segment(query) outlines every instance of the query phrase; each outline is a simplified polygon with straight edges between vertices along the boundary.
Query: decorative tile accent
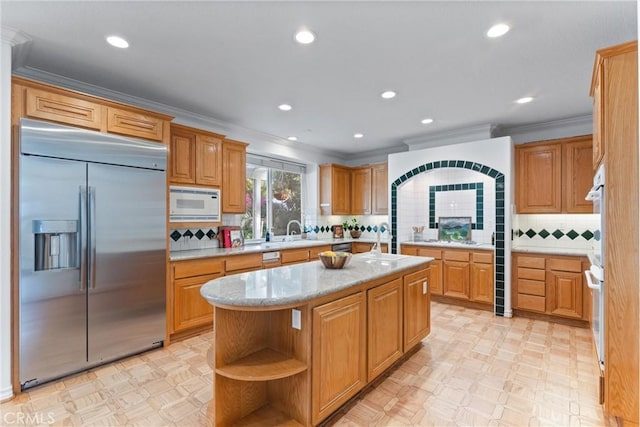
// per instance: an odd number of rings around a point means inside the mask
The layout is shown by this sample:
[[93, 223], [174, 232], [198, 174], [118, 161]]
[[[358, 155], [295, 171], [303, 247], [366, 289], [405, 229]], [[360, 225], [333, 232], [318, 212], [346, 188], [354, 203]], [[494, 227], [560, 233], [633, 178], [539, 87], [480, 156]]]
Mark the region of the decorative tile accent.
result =
[[534, 230], [530, 229], [525, 232], [525, 233], [529, 238], [533, 238], [537, 233]]
[[550, 234], [546, 229], [542, 229], [538, 234], [539, 235], [544, 239], [546, 239]]
[[566, 235], [572, 240], [573, 240], [579, 236], [579, 235], [576, 231], [572, 229]]
[[199, 240], [201, 240], [205, 235], [205, 233], [200, 229], [195, 233], [195, 237]]
[[[411, 171], [412, 175], [426, 172], [443, 167], [449, 167], [462, 168], [476, 171], [486, 175], [495, 179], [496, 230], [503, 230], [501, 231], [496, 231], [495, 239], [496, 257], [495, 261], [496, 265], [496, 272], [500, 268], [504, 271], [504, 263], [505, 235], [504, 231], [505, 217], [504, 195], [505, 183], [505, 176], [499, 171], [484, 165], [467, 161], [436, 161], [422, 165]], [[391, 183], [391, 223], [392, 249], [393, 253], [397, 253], [397, 200], [398, 186], [405, 182], [410, 178], [409, 173], [405, 173]], [[499, 316], [504, 316], [504, 298], [505, 282], [504, 273], [496, 273], [495, 290], [495, 306], [494, 313]], [[429, 226], [431, 227], [431, 219]]]
[[206, 236], [210, 239], [213, 239], [216, 235], [216, 233], [211, 229], [209, 229], [207, 233], [206, 232]]
[[[476, 189], [476, 222], [472, 224], [472, 229], [483, 230], [483, 189], [483, 182], [478, 182], [474, 183], [467, 183], [429, 186], [429, 229], [435, 229], [439, 227], [435, 217], [435, 192], [468, 190]], [[459, 161], [454, 163], [457, 165], [465, 162]], [[450, 165], [453, 161], [449, 161]], [[459, 168], [463, 166], [455, 166]]]
[[594, 235], [591, 231], [587, 230], [586, 231], [581, 234], [581, 235], [584, 239], [588, 241], [594, 237]]
[[555, 230], [552, 234], [556, 239], [559, 239], [564, 236], [564, 234], [563, 232], [559, 230]]
[[191, 238], [195, 235], [189, 230], [188, 230], [183, 233], [183, 237]]
[[556, 239], [559, 240], [564, 237], [574, 240], [579, 237], [581, 237], [585, 240], [588, 241], [595, 237], [597, 240], [600, 232], [597, 230], [593, 231], [587, 230], [584, 231], [580, 234], [576, 231], [572, 229], [565, 234], [562, 230], [557, 229], [550, 233], [545, 229], [536, 232], [534, 229], [530, 229], [525, 232], [519, 229], [516, 230], [513, 230], [514, 237], [520, 237], [525, 236], [531, 239], [535, 237], [535, 236], [539, 236], [545, 239], [551, 235]]
[[170, 235], [170, 236], [173, 240], [177, 242], [182, 236], [177, 230], [174, 230]]

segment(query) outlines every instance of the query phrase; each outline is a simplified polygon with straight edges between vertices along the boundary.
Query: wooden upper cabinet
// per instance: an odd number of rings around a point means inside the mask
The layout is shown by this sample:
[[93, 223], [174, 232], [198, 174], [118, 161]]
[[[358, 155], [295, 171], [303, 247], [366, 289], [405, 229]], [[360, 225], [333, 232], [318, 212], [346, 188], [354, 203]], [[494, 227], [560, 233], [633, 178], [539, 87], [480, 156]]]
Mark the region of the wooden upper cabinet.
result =
[[200, 134], [196, 136], [196, 152], [195, 175], [196, 183], [204, 185], [215, 186], [220, 186], [222, 182], [222, 136]]
[[593, 145], [591, 135], [570, 140], [563, 144], [565, 165], [565, 185], [564, 210], [568, 213], [593, 213], [593, 205], [591, 201], [585, 200], [585, 198], [592, 186], [593, 171], [592, 171]]
[[351, 172], [351, 214], [371, 214], [372, 212], [371, 204], [372, 186], [372, 169], [367, 167], [353, 169]]
[[171, 124], [170, 151], [169, 181], [173, 183], [195, 184], [195, 180], [196, 134]]
[[193, 184], [219, 187], [222, 183], [222, 140], [223, 136], [205, 131], [175, 124], [171, 124], [171, 142], [169, 182], [180, 184]]
[[603, 101], [601, 83], [602, 79], [603, 68], [602, 64], [597, 63], [594, 71], [592, 91], [593, 103], [593, 141], [592, 162], [593, 170], [597, 169], [603, 158], [605, 150], [603, 137], [604, 133], [602, 115], [603, 107], [602, 105]]
[[173, 117], [165, 115], [74, 91], [14, 76], [12, 82], [13, 111], [14, 121], [21, 117], [27, 117], [60, 123], [72, 126], [85, 128], [105, 133], [110, 133], [139, 138], [165, 143], [169, 142], [169, 123]]
[[319, 196], [321, 215], [347, 215], [351, 213], [351, 169], [347, 167], [333, 164], [319, 165], [320, 185], [320, 191]]
[[246, 189], [246, 147], [248, 144], [242, 142], [225, 139], [222, 142], [222, 213], [244, 213], [246, 209], [245, 197]]
[[561, 162], [562, 150], [561, 145], [557, 143], [551, 144], [530, 144], [516, 147], [516, 193], [518, 213], [555, 213], [561, 211], [561, 176], [562, 166]]
[[111, 107], [107, 107], [107, 132], [148, 139], [156, 141], [163, 141], [165, 121], [153, 116], [131, 110]]
[[388, 163], [382, 163], [384, 164], [375, 165], [371, 168], [372, 172], [372, 180], [371, 213], [375, 215], [388, 215]]
[[592, 155], [592, 135], [580, 136], [532, 143], [516, 146], [516, 189], [517, 213], [592, 213], [592, 204], [584, 199], [591, 187], [593, 172], [591, 167]]
[[28, 117], [48, 120], [66, 124], [76, 126], [97, 130], [101, 130], [102, 120], [102, 106], [97, 103], [74, 97], [32, 88], [26, 88], [25, 93], [25, 115]]

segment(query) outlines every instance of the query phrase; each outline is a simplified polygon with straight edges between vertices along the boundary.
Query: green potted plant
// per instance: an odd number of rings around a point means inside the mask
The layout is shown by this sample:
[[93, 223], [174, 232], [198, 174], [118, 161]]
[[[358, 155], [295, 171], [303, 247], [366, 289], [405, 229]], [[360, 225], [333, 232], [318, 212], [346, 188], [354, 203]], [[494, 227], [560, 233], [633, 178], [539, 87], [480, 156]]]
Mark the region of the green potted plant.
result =
[[351, 237], [355, 239], [360, 238], [361, 234], [360, 226], [356, 218], [352, 218], [351, 222], [347, 221], [343, 222], [343, 227], [345, 231], [349, 230]]

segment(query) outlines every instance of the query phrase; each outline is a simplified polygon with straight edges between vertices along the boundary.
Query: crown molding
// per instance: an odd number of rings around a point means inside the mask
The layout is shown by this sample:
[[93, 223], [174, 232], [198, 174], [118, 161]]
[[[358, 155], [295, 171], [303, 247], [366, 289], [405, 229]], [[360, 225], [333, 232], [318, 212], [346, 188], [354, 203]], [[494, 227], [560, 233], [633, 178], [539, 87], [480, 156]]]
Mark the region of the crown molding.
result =
[[431, 133], [415, 137], [404, 139], [402, 142], [408, 146], [410, 151], [438, 146], [448, 145], [479, 140], [483, 140], [492, 138], [497, 125], [489, 124], [480, 124], [471, 126]]
[[24, 33], [20, 31], [7, 26], [3, 25], [0, 30], [0, 37], [3, 43], [7, 43], [13, 47], [27, 43], [33, 40]]
[[315, 154], [327, 158], [344, 160], [344, 153], [324, 149], [286, 140], [286, 139], [207, 116], [124, 93], [30, 67], [21, 67], [13, 72], [18, 76], [47, 83], [107, 99], [173, 116], [175, 123], [196, 127], [205, 130], [224, 135], [232, 139], [244, 140], [257, 145], [272, 144], [284, 147], [289, 151], [300, 152], [301, 158], [310, 157]]
[[511, 136], [514, 143], [517, 144], [535, 141], [590, 134], [593, 132], [593, 120], [591, 114], [583, 115], [545, 122], [533, 123], [522, 125], [498, 127], [494, 136]]
[[403, 143], [402, 144], [391, 147], [380, 148], [354, 154], [347, 154], [346, 157], [347, 164], [351, 166], [355, 166], [363, 164], [372, 163], [384, 162], [388, 161], [388, 155], [408, 151], [408, 146]]

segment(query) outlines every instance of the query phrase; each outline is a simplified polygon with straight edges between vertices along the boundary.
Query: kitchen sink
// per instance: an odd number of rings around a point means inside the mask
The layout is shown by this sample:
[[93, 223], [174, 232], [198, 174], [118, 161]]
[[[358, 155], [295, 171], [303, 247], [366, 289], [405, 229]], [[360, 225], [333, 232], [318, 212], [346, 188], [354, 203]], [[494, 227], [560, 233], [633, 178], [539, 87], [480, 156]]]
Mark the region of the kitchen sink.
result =
[[368, 253], [362, 256], [363, 259], [371, 260], [384, 261], [397, 261], [404, 258], [404, 256], [395, 255], [391, 254], [386, 254], [382, 253], [380, 254], [372, 253]]

